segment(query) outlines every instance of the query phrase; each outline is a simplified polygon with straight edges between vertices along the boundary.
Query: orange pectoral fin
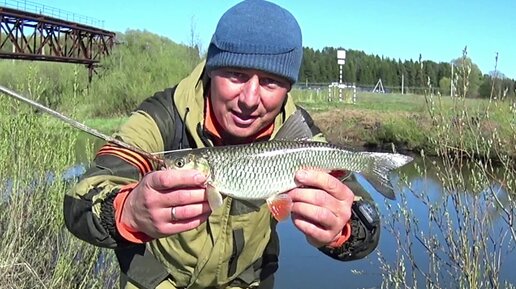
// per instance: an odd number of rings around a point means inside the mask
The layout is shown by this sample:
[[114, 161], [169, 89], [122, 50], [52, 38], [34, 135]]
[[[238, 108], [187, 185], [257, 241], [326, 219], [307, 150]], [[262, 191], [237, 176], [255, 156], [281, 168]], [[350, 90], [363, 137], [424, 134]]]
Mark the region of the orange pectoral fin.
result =
[[292, 201], [290, 197], [288, 195], [284, 194], [279, 194], [267, 199], [267, 203], [270, 211], [274, 218], [279, 222], [285, 220], [290, 214], [292, 206]]
[[325, 169], [319, 168], [312, 168], [308, 167], [302, 169], [321, 171], [327, 173], [340, 180], [344, 180], [345, 179], [349, 176], [351, 172], [347, 170], [334, 169], [332, 170]]
[[332, 170], [328, 173], [331, 175], [336, 178], [340, 180], [347, 178], [350, 172], [345, 170]]

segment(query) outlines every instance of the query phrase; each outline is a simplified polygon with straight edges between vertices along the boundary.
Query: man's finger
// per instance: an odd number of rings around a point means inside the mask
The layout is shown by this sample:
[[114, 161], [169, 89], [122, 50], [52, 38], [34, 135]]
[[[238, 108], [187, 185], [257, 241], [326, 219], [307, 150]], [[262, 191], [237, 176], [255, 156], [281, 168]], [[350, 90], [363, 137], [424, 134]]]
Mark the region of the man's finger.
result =
[[153, 172], [146, 176], [146, 181], [148, 186], [155, 190], [162, 191], [172, 189], [194, 187], [199, 187], [203, 186], [206, 180], [206, 176], [200, 172], [195, 170], [173, 170], [167, 169]]
[[300, 202], [294, 202], [292, 206], [291, 213], [295, 215], [299, 216], [306, 220], [308, 220], [312, 223], [314, 223], [321, 227], [329, 228], [337, 222], [339, 221], [335, 213], [330, 210], [326, 208], [306, 203]]
[[344, 200], [348, 199], [353, 198], [353, 194], [349, 188], [336, 178], [327, 173], [322, 171], [310, 170], [301, 170], [296, 173], [296, 181], [300, 184], [304, 186], [310, 187], [319, 188], [327, 192], [332, 195], [339, 200]]
[[[208, 202], [202, 202], [204, 203], [192, 204], [190, 205], [171, 207], [171, 217], [172, 221], [188, 220], [189, 219], [196, 218], [200, 216], [211, 212], [211, 209]], [[172, 213], [173, 210], [173, 215]]]
[[309, 220], [297, 215], [293, 215], [292, 220], [294, 224], [300, 231], [306, 235], [307, 239], [311, 239], [315, 243], [319, 245], [325, 244], [331, 242], [335, 238], [335, 234], [332, 232], [316, 225]]
[[339, 201], [334, 197], [321, 189], [307, 188], [296, 188], [288, 193], [291, 198], [293, 202], [302, 202], [320, 206], [328, 207], [328, 205]]
[[162, 193], [157, 196], [156, 201], [159, 207], [166, 208], [200, 203], [207, 202], [207, 195], [204, 188], [200, 188], [196, 189], [184, 189], [167, 191], [163, 190], [161, 191]]

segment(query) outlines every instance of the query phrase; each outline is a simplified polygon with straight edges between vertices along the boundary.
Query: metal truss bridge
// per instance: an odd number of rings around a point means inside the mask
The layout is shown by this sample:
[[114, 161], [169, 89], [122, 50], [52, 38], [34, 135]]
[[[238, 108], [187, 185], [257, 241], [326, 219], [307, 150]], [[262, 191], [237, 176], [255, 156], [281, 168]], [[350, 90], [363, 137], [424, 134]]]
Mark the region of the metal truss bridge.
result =
[[[29, 1], [5, 0], [0, 0], [0, 59], [13, 59], [61, 62], [83, 64], [88, 68], [90, 81], [102, 57], [109, 56], [115, 43], [116, 33], [95, 27], [102, 23], [97, 20], [81, 16], [68, 12]], [[88, 22], [88, 24], [82, 24], [78, 22]]]

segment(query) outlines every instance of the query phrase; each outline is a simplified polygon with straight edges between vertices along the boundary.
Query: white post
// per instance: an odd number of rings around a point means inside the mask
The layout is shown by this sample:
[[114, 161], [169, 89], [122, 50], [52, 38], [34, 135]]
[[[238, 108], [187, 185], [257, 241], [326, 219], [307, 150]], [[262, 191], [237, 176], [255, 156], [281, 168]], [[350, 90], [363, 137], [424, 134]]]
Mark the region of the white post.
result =
[[353, 83], [353, 104], [356, 104], [356, 85], [357, 84]]
[[345, 63], [346, 54], [346, 50], [342, 49], [338, 49], [340, 50], [337, 50], [337, 62], [339, 66], [339, 101], [343, 102], [342, 101], [342, 87], [343, 89], [342, 80], [342, 67]]
[[339, 102], [342, 102], [343, 98], [342, 100], [342, 65], [339, 65]]

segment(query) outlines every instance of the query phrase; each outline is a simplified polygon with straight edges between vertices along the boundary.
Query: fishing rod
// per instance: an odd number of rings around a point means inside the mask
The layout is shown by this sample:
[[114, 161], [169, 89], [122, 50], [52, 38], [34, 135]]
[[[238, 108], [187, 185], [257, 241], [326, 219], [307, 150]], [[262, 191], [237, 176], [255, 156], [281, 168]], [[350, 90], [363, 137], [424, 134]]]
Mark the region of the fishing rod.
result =
[[24, 102], [43, 111], [60, 120], [78, 129], [91, 135], [101, 139], [115, 144], [119, 146], [130, 150], [138, 153], [152, 160], [157, 162], [161, 165], [166, 165], [163, 159], [156, 155], [145, 151], [132, 145], [126, 143], [113, 137], [107, 135], [102, 133], [95, 129], [89, 127], [75, 120], [41, 104], [23, 96], [7, 88], [0, 85], [0, 91], [7, 95]]

